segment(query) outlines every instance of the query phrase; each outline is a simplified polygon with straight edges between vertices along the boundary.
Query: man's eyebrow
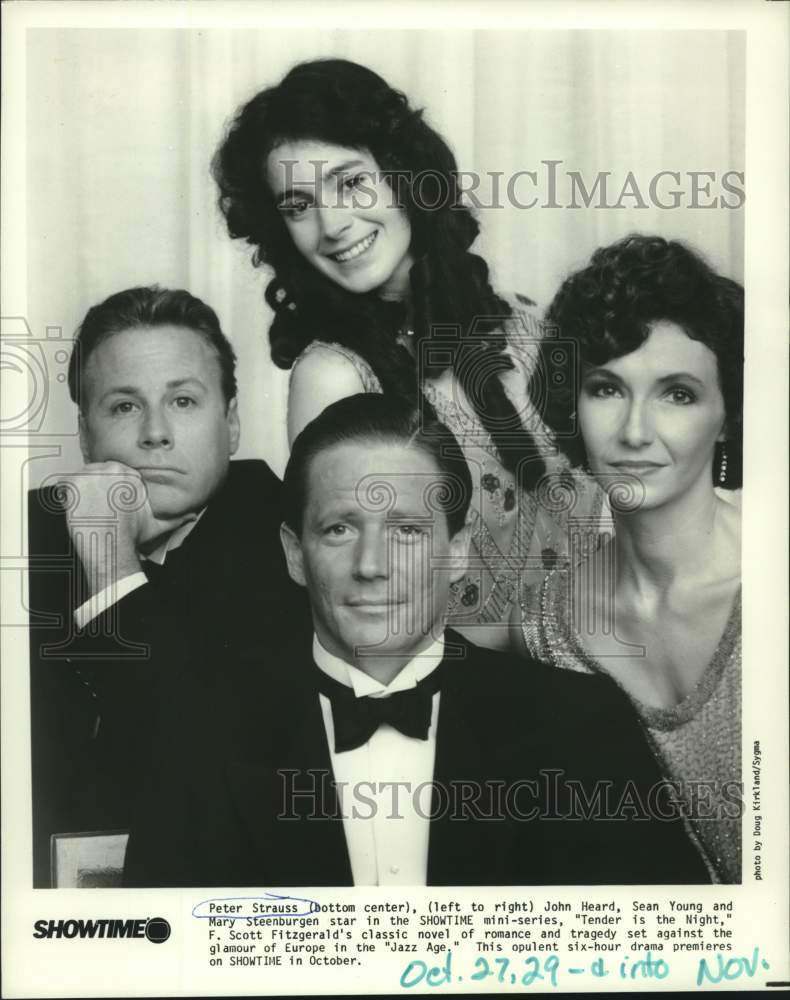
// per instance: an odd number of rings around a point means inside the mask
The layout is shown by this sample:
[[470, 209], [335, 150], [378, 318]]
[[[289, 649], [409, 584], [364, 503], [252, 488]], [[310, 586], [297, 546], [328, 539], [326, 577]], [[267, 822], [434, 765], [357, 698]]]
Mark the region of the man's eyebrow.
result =
[[187, 376], [177, 379], [169, 380], [166, 384], [166, 388], [177, 388], [185, 385], [192, 384], [196, 385], [202, 388], [205, 388], [205, 384], [198, 376]]
[[[312, 193], [315, 187], [315, 180], [306, 180], [302, 182], [294, 182], [276, 197], [276, 205], [279, 206], [288, 201], [296, 194], [303, 198], [307, 195], [314, 201]], [[365, 161], [361, 159], [351, 159], [336, 165], [322, 175], [322, 179], [334, 177], [352, 168], [365, 165]], [[318, 165], [323, 161], [309, 161]]]
[[328, 504], [322, 509], [314, 511], [317, 520], [349, 519], [364, 512], [363, 508], [357, 503], [352, 500], [346, 503], [342, 503]]
[[114, 393], [127, 394], [133, 395], [139, 391], [137, 387], [129, 385], [130, 386], [119, 385], [121, 386], [113, 386], [104, 393], [101, 398], [104, 398]]
[[[121, 395], [139, 395], [140, 391], [139, 387], [132, 385], [119, 385], [111, 387], [102, 394], [99, 401], [102, 401], [111, 396], [116, 394]], [[170, 380], [166, 383], [166, 389], [175, 389], [191, 384], [199, 387], [205, 389], [205, 385], [202, 380], [195, 376], [187, 376], [181, 378]]]
[[390, 521], [408, 521], [425, 522], [433, 520], [436, 512], [432, 507], [427, 505], [419, 509], [414, 506], [402, 507], [396, 502], [394, 506], [387, 511], [387, 519]]

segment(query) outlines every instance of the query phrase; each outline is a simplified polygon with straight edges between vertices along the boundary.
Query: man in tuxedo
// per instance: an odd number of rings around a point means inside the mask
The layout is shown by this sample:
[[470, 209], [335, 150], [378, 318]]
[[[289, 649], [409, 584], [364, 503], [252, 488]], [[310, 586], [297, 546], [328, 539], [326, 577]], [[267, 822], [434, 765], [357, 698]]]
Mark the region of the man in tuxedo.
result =
[[275, 650], [283, 613], [297, 614], [301, 599], [287, 577], [278, 538], [282, 484], [263, 461], [230, 462], [239, 442], [234, 353], [212, 309], [186, 291], [144, 287], [121, 291], [89, 310], [77, 335], [69, 369], [69, 392], [79, 408], [80, 443], [85, 463], [80, 469], [55, 476], [29, 497], [34, 886], [49, 886], [49, 840], [52, 833], [127, 827], [135, 782], [156, 763], [148, 739], [163, 675], [195, 660], [206, 647], [215, 650], [217, 671], [231, 650]]
[[295, 441], [284, 479], [286, 516], [281, 535], [291, 577], [308, 590], [314, 627], [312, 657], [292, 658], [264, 676], [250, 664], [242, 688], [203, 691], [182, 714], [183, 728], [165, 727], [172, 738], [144, 811], [131, 831], [124, 878], [128, 885], [234, 886], [625, 883], [709, 881], [704, 868], [664, 796], [660, 777], [627, 699], [606, 679], [567, 673], [474, 646], [443, 626], [451, 584], [465, 573], [471, 476], [456, 442], [444, 426], [385, 396], [361, 395], [336, 402], [305, 428]]

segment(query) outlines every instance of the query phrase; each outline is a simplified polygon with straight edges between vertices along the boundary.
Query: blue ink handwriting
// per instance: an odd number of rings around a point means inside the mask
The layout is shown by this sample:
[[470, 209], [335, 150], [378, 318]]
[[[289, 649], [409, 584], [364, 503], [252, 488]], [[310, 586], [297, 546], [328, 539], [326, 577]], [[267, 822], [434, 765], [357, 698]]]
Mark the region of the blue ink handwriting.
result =
[[751, 959], [740, 957], [725, 958], [720, 952], [716, 954], [713, 961], [718, 966], [715, 971], [710, 968], [707, 959], [700, 959], [697, 977], [697, 986], [701, 985], [706, 979], [715, 985], [723, 980], [731, 981], [745, 974], [750, 978], [754, 977], [759, 965], [766, 970], [770, 968], [769, 963], [764, 959], [759, 959], [759, 947], [754, 947]]
[[[533, 956], [518, 960], [503, 955], [491, 959], [479, 955], [474, 961], [473, 971], [466, 977], [472, 981], [528, 987], [540, 982], [545, 986], [557, 987], [561, 971], [573, 976], [583, 975], [588, 972], [596, 979], [611, 975], [602, 956], [596, 957], [588, 967], [566, 967], [561, 970], [560, 959], [554, 954], [541, 959]], [[755, 947], [750, 957], [729, 957], [717, 952], [712, 958], [699, 958], [696, 983], [698, 987], [707, 981], [714, 984], [737, 979], [744, 975], [752, 979], [759, 969], [769, 970], [770, 964], [759, 956], [759, 948]], [[400, 976], [400, 986], [407, 989], [423, 984], [429, 987], [439, 987], [464, 980], [465, 975], [453, 975], [453, 953], [447, 950], [444, 965], [434, 966], [421, 959], [411, 960]], [[666, 979], [670, 974], [670, 965], [666, 960], [654, 957], [648, 950], [643, 956], [633, 960], [627, 955], [619, 963], [619, 978], [623, 980]]]

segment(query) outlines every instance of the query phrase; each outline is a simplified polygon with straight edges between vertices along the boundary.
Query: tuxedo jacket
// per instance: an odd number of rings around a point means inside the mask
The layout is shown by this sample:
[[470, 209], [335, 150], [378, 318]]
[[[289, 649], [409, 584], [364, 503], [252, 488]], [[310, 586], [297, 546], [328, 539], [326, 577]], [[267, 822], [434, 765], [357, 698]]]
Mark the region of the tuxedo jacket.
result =
[[80, 630], [73, 623], [73, 612], [88, 597], [81, 565], [73, 549], [64, 514], [51, 490], [36, 490], [29, 495], [29, 589], [31, 673], [31, 715], [35, 886], [49, 886], [49, 840], [51, 833], [128, 828], [134, 789], [157, 762], [152, 723], [165, 678], [172, 670], [189, 685], [189, 664], [203, 660], [211, 648], [213, 669], [222, 674], [226, 660], [256, 656], [263, 670], [285, 634], [283, 620], [309, 621], [306, 597], [288, 578], [278, 536], [281, 513], [281, 482], [262, 460], [231, 462], [228, 476], [180, 547], [169, 552], [161, 571]]
[[[612, 682], [602, 677], [565, 672], [474, 646], [448, 631], [438, 715], [427, 876], [431, 885], [708, 883], [708, 873], [677, 818], [655, 818], [656, 809], [672, 815], [660, 792], [660, 775], [629, 702]], [[265, 677], [251, 665], [237, 674], [237, 689], [204, 688], [180, 716], [181, 727], [170, 723], [163, 763], [132, 827], [125, 865], [125, 884], [140, 886], [328, 886], [352, 884], [350, 861], [332, 779], [331, 763], [312, 662], [306, 652]]]

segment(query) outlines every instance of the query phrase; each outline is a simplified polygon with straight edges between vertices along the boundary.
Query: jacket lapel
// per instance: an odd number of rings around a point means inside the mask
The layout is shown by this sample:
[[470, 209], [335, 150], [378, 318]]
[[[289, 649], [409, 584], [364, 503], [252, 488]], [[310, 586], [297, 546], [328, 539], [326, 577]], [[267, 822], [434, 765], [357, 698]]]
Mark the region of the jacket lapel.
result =
[[440, 668], [444, 671], [441, 690], [437, 734], [427, 879], [428, 884], [462, 884], [475, 881], [481, 860], [477, 848], [475, 830], [469, 828], [479, 825], [459, 818], [458, 800], [463, 784], [472, 788], [484, 770], [487, 757], [484, 734], [475, 717], [474, 692], [469, 685], [470, 664], [467, 659], [477, 652], [463, 642], [463, 656], [459, 658], [445, 657]]
[[[456, 643], [464, 644], [464, 657], [444, 660], [434, 775], [434, 810], [429, 843], [428, 884], [449, 885], [524, 884], [526, 873], [537, 860], [533, 846], [539, 823], [514, 819], [504, 792], [516, 782], [536, 777], [537, 764], [529, 732], [529, 713], [533, 706], [523, 705], [523, 726], [509, 725], [506, 720], [513, 717], [513, 705], [503, 706], [503, 699], [512, 698], [515, 692], [504, 689], [496, 667], [497, 655], [469, 644], [453, 632], [447, 634]], [[444, 797], [444, 803], [437, 802], [438, 794]], [[524, 795], [525, 808], [530, 799]]]
[[318, 695], [309, 675], [301, 674], [301, 684], [295, 683], [289, 693], [270, 691], [270, 705], [256, 737], [248, 742], [248, 751], [241, 759], [238, 755], [227, 765], [227, 777], [231, 795], [244, 831], [253, 870], [261, 873], [261, 881], [268, 886], [321, 885], [352, 885], [351, 868]]

